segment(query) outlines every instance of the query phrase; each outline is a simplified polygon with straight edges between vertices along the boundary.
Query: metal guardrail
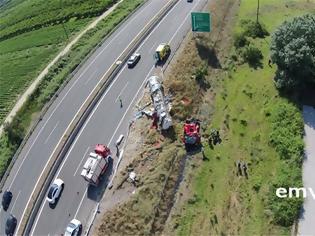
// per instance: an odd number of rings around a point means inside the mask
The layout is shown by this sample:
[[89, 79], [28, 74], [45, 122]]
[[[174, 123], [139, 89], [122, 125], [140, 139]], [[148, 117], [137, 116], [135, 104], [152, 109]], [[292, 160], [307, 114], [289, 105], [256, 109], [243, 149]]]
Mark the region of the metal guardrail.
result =
[[69, 74], [65, 80], [52, 97], [42, 109], [39, 116], [29, 130], [26, 135], [23, 139], [22, 143], [20, 144], [11, 161], [6, 171], [2, 177], [0, 183], [0, 193], [1, 193], [6, 180], [10, 174], [10, 172], [17, 159], [25, 145], [45, 114], [61, 92], [70, 81], [73, 77], [84, 64], [99, 47], [124, 23], [139, 9], [146, 3], [149, 1], [147, 0], [146, 0], [137, 7], [126, 17], [111, 30], [87, 55], [73, 71]]
[[42, 201], [44, 198], [47, 190], [53, 178], [70, 146], [86, 120], [105, 91], [111, 83], [129, 57], [159, 22], [179, 0], [170, 0], [165, 7], [160, 10], [156, 15], [136, 37], [124, 51], [120, 56], [119, 59], [122, 63], [118, 65], [114, 63], [107, 72], [101, 79], [98, 85], [94, 88], [92, 92], [68, 127], [63, 136], [60, 140], [47, 164], [46, 168], [47, 170], [43, 172], [44, 174], [40, 179], [31, 197], [32, 201], [26, 206], [29, 212], [25, 212], [24, 216], [21, 220], [21, 226], [19, 229], [18, 235], [28, 235], [30, 231]]

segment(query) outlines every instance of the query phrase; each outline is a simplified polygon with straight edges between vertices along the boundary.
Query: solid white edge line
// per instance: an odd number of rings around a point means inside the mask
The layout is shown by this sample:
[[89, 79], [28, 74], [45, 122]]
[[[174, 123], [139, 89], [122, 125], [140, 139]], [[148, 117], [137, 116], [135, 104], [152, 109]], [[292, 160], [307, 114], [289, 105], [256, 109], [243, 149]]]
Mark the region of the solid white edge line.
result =
[[[56, 149], [59, 144], [61, 140], [62, 139], [60, 139], [54, 150], [50, 156], [36, 183], [30, 196], [26, 205], [27, 206], [28, 206], [34, 192], [38, 183], [41, 178], [42, 175], [48, 164], [50, 159], [51, 159], [52, 155]], [[73, 121], [81, 109], [83, 105], [84, 105], [86, 101], [89, 97], [87, 97], [87, 98], [81, 106], [77, 113], [76, 114], [71, 121], [66, 129], [67, 130], [70, 125]], [[97, 84], [94, 88], [93, 90], [97, 87], [109, 70], [109, 68], [103, 75]], [[121, 54], [117, 57], [115, 61], [117, 61], [124, 52], [131, 44], [132, 42], [129, 43], [129, 44]], [[27, 208], [25, 207], [21, 217], [21, 219], [23, 219], [25, 212]], [[20, 222], [16, 231], [17, 233], [21, 225], [21, 222]], [[157, 15], [165, 8], [163, 8], [155, 15]], [[150, 22], [149, 22], [143, 27], [146, 28], [147, 26]], [[142, 32], [139, 32], [135, 38], [139, 36], [138, 35]], [[64, 134], [61, 136], [63, 137], [65, 133], [64, 131]], [[162, 21], [164, 19], [163, 17]], [[107, 91], [109, 90], [108, 88]], [[68, 152], [69, 153], [72, 151]], [[60, 172], [59, 170], [59, 172], [58, 175]], [[116, 78], [118, 78], [117, 76]], [[78, 81], [77, 79], [76, 81]], [[60, 169], [61, 171], [61, 168]]]
[[86, 189], [81, 200], [77, 210], [74, 216], [74, 218], [75, 220], [77, 215], [79, 211], [79, 209], [80, 209], [84, 199], [88, 189], [87, 187]]
[[[37, 225], [39, 219], [43, 209], [46, 203], [46, 198], [42, 201], [44, 201], [41, 206], [40, 210], [37, 216], [36, 215], [36, 219], [34, 225]], [[32, 229], [30, 233], [30, 235], [33, 235], [33, 233], [36, 227], [32, 227]]]
[[44, 142], [44, 144], [46, 144], [52, 134], [58, 125], [59, 123], [59, 121], [58, 121], [52, 130], [47, 137]]
[[18, 194], [13, 204], [10, 212], [11, 212], [11, 215], [13, 213], [15, 205], [19, 196], [21, 192], [21, 189], [18, 193]]
[[[51, 118], [52, 116], [59, 107], [60, 105], [68, 94], [72, 89], [77, 82], [78, 82], [81, 77], [94, 62], [97, 57], [109, 46], [120, 33], [124, 31], [127, 26], [139, 16], [147, 7], [151, 5], [153, 1], [152, 2], [144, 7], [140, 12], [136, 14], [132, 20], [132, 21], [128, 22], [114, 38], [109, 42], [107, 44], [103, 50], [98, 54], [97, 55], [93, 62], [90, 63], [75, 81], [58, 104], [54, 109], [44, 124], [41, 128], [39, 132], [31, 145], [27, 153], [21, 163], [9, 187], [9, 189], [11, 189], [14, 182], [25, 160], [36, 141], [38, 137], [41, 133]], [[119, 58], [116, 58], [113, 63], [118, 59]], [[97, 84], [95, 87], [96, 87], [99, 85]], [[128, 47], [130, 44], [127, 46]], [[106, 72], [105, 75], [107, 72], [106, 70]]]
[[[138, 95], [139, 92], [143, 86], [147, 79], [150, 74], [155, 67], [156, 66], [153, 66], [147, 75], [146, 79], [143, 82], [133, 99], [129, 105], [127, 109], [119, 123], [114, 133], [109, 142], [109, 144], [110, 144], [122, 122], [124, 118], [129, 110], [131, 105], [134, 101], [134, 100]], [[92, 113], [89, 117], [85, 124], [80, 133], [76, 138], [75, 142], [76, 142], [82, 132], [86, 126], [86, 125], [97, 109], [99, 105], [107, 93], [110, 89], [110, 88], [114, 83], [122, 72], [126, 65], [121, 69], [121, 70], [117, 76], [116, 74], [116, 79], [112, 82], [110, 86], [100, 100]], [[164, 20], [175, 8], [175, 6], [181, 1], [178, 1], [173, 7], [163, 18], [158, 24], [150, 33], [141, 44], [138, 48], [138, 49], [143, 46], [143, 45], [151, 35], [159, 26]], [[71, 152], [73, 148], [75, 143], [73, 143], [71, 148], [68, 152], [67, 156], [63, 164], [66, 162], [67, 158]], [[85, 194], [84, 194], [79, 206], [75, 215], [76, 216], [82, 204]], [[58, 176], [62, 169], [63, 165], [62, 165], [58, 172]], [[22, 217], [24, 215], [25, 211], [25, 209], [23, 213]], [[178, 30], [174, 33], [177, 34]], [[87, 190], [87, 188], [85, 192], [86, 194]], [[185, 20], [188, 17], [186, 16]], [[107, 72], [102, 76], [103, 77]], [[126, 47], [129, 47], [130, 43], [129, 45]], [[33, 227], [34, 229], [37, 227]], [[183, 24], [182, 22], [181, 27]], [[117, 60], [120, 56], [116, 59]], [[20, 228], [20, 223], [19, 226]]]
[[[146, 77], [133, 99], [129, 105], [126, 111], [121, 119], [108, 144], [109, 147], [118, 130], [122, 122], [129, 110], [131, 105], [133, 104], [134, 100], [138, 95], [143, 86], [147, 80], [152, 71], [155, 67], [153, 65]], [[96, 106], [86, 122], [85, 123], [75, 141], [72, 145], [73, 148], [86, 126], [93, 115], [104, 98], [107, 93], [110, 89], [111, 86], [110, 86], [104, 95], [100, 100]], [[158, 27], [161, 23], [171, 12], [174, 8], [172, 8], [168, 13], [158, 24], [152, 31], [138, 48], [137, 50], [139, 50], [151, 35]], [[115, 84], [114, 83], [122, 72], [124, 68], [123, 68], [117, 76], [111, 85]], [[83, 197], [80, 204], [79, 209], [78, 207], [77, 212], [79, 211], [84, 197]], [[72, 150], [72, 147], [71, 150], [70, 149], [67, 156], [67, 158]], [[177, 35], [178, 30], [174, 33], [173, 37], [176, 33]], [[176, 5], [181, 1], [179, 1], [174, 5]], [[183, 23], [179, 26], [181, 27], [183, 24]], [[62, 168], [61, 166], [59, 174]], [[113, 180], [115, 176], [113, 176], [112, 180]], [[127, 65], [123, 66], [126, 67], [126, 66]], [[186, 17], [185, 20], [187, 17], [186, 15]]]

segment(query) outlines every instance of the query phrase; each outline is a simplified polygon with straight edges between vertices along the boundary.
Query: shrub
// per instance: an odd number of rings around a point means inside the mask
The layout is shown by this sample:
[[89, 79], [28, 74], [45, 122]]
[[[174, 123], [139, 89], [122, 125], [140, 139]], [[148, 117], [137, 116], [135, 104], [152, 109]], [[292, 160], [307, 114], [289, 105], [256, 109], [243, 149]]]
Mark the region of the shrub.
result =
[[271, 117], [272, 121], [272, 131], [270, 135], [269, 140], [270, 144], [274, 146], [276, 150], [279, 154], [282, 159], [288, 160], [290, 159], [297, 163], [301, 163], [304, 146], [302, 138], [303, 134], [303, 121], [299, 110], [292, 105], [286, 103], [282, 103], [277, 105], [273, 108]]
[[246, 61], [249, 65], [253, 66], [257, 66], [263, 58], [263, 56], [260, 50], [256, 47], [252, 45], [247, 45], [242, 52], [242, 56], [245, 62]]
[[208, 65], [203, 65], [201, 66], [200, 66], [195, 70], [194, 75], [197, 82], [199, 83], [204, 80], [206, 75], [208, 75], [207, 66]]
[[264, 38], [264, 37], [269, 35], [268, 31], [267, 30], [263, 24], [255, 22], [251, 20], [242, 20], [241, 23], [241, 25], [244, 30], [244, 34], [249, 37], [256, 38]]
[[276, 193], [277, 188], [284, 188], [288, 189], [294, 187], [298, 188], [302, 187], [302, 181], [301, 172], [300, 168], [284, 164], [281, 171], [276, 175], [278, 175], [277, 179], [270, 188], [270, 191], [268, 199], [269, 207], [273, 214], [274, 223], [278, 224], [285, 227], [291, 226], [298, 217], [300, 208], [303, 202], [302, 197], [298, 198], [292, 197], [294, 198], [277, 198]]
[[236, 33], [234, 36], [234, 45], [236, 49], [237, 47], [237, 49], [245, 46], [249, 44], [249, 42], [246, 37], [244, 32], [240, 33]]

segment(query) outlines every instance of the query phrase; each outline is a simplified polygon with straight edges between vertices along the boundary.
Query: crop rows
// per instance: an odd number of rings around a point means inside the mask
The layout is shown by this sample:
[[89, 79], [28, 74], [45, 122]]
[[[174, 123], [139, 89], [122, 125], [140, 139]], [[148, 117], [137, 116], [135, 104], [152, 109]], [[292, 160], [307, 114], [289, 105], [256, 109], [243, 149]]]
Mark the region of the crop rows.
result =
[[17, 99], [36, 77], [40, 72], [67, 42], [73, 35], [84, 27], [87, 23], [91, 21], [93, 16], [98, 15], [107, 8], [111, 6], [117, 0], [64, 0], [60, 1], [54, 0], [31, 0], [27, 1], [13, 0], [0, 7], [0, 18], [1, 18], [0, 31], [0, 125], [14, 105]]

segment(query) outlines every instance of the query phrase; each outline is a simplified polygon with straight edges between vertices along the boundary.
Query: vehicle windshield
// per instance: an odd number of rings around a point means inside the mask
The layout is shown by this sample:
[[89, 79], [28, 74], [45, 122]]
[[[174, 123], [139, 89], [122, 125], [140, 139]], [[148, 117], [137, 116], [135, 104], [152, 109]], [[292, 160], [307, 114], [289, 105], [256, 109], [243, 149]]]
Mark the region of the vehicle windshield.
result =
[[53, 184], [50, 188], [48, 194], [48, 198], [50, 198], [50, 200], [53, 196], [54, 191], [58, 186], [55, 184]]
[[14, 222], [14, 218], [10, 217], [6, 222], [6, 226], [7, 228], [11, 228], [13, 226]]
[[70, 234], [71, 236], [71, 234], [76, 227], [76, 225], [72, 223], [69, 223], [66, 229], [66, 232]]
[[3, 201], [7, 202], [9, 199], [10, 198], [9, 194], [4, 194], [3, 197]]

